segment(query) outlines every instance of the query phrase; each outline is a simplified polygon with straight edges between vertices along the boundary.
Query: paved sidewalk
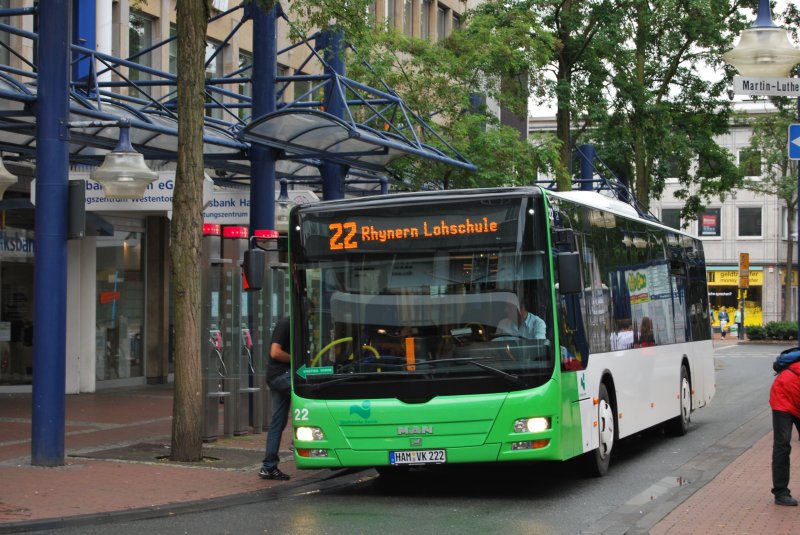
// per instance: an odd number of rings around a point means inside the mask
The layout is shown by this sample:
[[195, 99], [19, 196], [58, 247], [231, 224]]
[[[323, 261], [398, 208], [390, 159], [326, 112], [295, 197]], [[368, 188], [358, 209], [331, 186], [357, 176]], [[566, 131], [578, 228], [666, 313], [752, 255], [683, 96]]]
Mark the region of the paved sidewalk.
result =
[[168, 455], [171, 434], [172, 386], [144, 386], [66, 396], [65, 465], [60, 467], [35, 467], [30, 465], [31, 394], [0, 394], [0, 533], [32, 530], [91, 521], [126, 514], [132, 517], [152, 515], [154, 510], [209, 508], [209, 500], [237, 498], [237, 503], [265, 498], [276, 492], [290, 492], [300, 486], [319, 482], [334, 475], [333, 471], [300, 471], [296, 469], [289, 450], [290, 432], [288, 426], [281, 445], [281, 469], [293, 477], [288, 483], [260, 480], [257, 474], [264, 453], [265, 433], [220, 439], [204, 446], [204, 455], [210, 459], [202, 463], [174, 463], [159, 458]]
[[[31, 395], [0, 395], [0, 533], [34, 530], [164, 514], [267, 499], [289, 493], [300, 487], [336, 481], [341, 471], [297, 471], [291, 458], [288, 428], [281, 447], [282, 469], [293, 477], [289, 482], [262, 481], [256, 476], [264, 448], [265, 433], [221, 439], [204, 447], [204, 454], [211, 459], [203, 463], [177, 464], [159, 458], [168, 454], [171, 429], [172, 393], [171, 386], [148, 386], [66, 396], [66, 465], [52, 468], [30, 466]], [[767, 433], [701, 488], [655, 520], [649, 531], [652, 535], [769, 533], [775, 535], [800, 533], [800, 508], [774, 506], [771, 496], [771, 432]], [[792, 483], [800, 496], [800, 443], [794, 441], [792, 455]], [[752, 429], [769, 429], [764, 419]], [[769, 418], [768, 409], [758, 419]]]

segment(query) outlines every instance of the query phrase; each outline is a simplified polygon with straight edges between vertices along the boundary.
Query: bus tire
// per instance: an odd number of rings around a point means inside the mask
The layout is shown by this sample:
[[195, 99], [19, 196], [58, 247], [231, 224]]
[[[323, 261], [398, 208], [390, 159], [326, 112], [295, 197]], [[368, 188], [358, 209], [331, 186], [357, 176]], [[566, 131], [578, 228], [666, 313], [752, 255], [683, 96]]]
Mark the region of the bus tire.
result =
[[665, 432], [670, 436], [682, 436], [686, 435], [689, 429], [691, 414], [691, 385], [686, 365], [681, 365], [679, 398], [680, 404], [680, 414], [666, 423], [665, 428]]
[[613, 448], [617, 434], [616, 418], [615, 411], [610, 402], [610, 398], [605, 384], [601, 382], [598, 397], [597, 429], [598, 435], [598, 448], [585, 454], [585, 466], [587, 475], [594, 477], [600, 477], [605, 475], [608, 471]]

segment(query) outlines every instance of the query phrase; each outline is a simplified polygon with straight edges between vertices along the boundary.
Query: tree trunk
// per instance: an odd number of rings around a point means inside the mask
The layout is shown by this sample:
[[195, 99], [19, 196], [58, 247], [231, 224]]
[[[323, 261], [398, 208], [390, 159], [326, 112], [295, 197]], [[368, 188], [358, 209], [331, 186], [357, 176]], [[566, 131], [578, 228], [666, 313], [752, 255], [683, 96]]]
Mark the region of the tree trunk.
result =
[[203, 400], [200, 332], [201, 326], [200, 268], [199, 263], [202, 234], [202, 192], [204, 173], [203, 150], [203, 134], [205, 70], [204, 66], [208, 15], [210, 11], [209, 0], [176, 0], [177, 17], [178, 69], [177, 84], [178, 118], [178, 154], [172, 217], [170, 249], [175, 330], [175, 377], [171, 450], [171, 460], [188, 462], [202, 460], [202, 428]]

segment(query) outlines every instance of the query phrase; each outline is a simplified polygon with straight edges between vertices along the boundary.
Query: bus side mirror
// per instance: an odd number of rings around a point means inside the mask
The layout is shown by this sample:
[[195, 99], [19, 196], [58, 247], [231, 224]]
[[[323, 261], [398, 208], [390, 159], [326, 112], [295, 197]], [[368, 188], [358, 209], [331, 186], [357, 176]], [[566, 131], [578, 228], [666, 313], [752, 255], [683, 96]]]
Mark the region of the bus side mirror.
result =
[[246, 291], [254, 291], [261, 290], [264, 282], [264, 275], [266, 260], [266, 252], [257, 248], [255, 249], [249, 249], [244, 252], [242, 267], [243, 284], [242, 289]]
[[567, 253], [559, 253], [557, 256], [557, 262], [559, 293], [562, 295], [574, 295], [582, 292], [581, 277], [581, 269], [580, 256], [578, 252], [571, 252]]

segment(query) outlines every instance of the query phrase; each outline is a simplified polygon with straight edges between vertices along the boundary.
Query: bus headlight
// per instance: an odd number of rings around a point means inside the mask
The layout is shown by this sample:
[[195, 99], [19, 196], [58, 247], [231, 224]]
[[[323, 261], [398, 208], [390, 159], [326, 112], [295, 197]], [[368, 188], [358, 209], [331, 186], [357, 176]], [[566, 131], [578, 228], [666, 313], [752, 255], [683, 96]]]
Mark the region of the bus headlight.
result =
[[550, 418], [542, 417], [534, 417], [528, 418], [517, 419], [514, 423], [514, 433], [523, 433], [527, 432], [536, 433], [550, 429]]
[[319, 427], [297, 427], [295, 431], [295, 435], [297, 440], [302, 441], [318, 441], [326, 439], [323, 432]]

